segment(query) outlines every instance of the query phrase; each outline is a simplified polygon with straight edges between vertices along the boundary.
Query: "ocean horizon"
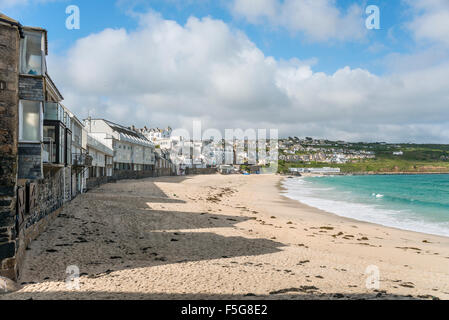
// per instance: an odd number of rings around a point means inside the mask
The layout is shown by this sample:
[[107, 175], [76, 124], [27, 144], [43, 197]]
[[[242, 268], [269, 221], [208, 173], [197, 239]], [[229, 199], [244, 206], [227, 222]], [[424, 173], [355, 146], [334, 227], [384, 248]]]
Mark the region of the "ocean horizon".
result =
[[441, 174], [424, 175], [415, 174], [411, 175], [370, 175], [303, 177], [297, 177], [284, 180], [283, 185], [286, 190], [284, 195], [305, 204], [340, 216], [400, 229], [425, 233], [449, 237], [449, 175]]

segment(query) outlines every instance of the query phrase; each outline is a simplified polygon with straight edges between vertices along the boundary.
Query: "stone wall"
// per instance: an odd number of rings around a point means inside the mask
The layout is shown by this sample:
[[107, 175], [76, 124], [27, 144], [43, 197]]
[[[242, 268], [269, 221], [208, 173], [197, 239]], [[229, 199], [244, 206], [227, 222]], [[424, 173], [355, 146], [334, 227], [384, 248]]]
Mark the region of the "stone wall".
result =
[[63, 182], [63, 192], [64, 190], [63, 199], [64, 203], [70, 201], [71, 201], [72, 197], [72, 179], [71, 181], [72, 176], [71, 172], [71, 167], [66, 167], [62, 169], [63, 179], [62, 184]]
[[154, 176], [156, 177], [165, 176], [170, 176], [174, 174], [170, 168], [157, 168], [156, 170], [155, 168], [155, 172]]
[[52, 168], [44, 171], [44, 179], [39, 180], [37, 183], [37, 204], [33, 211], [28, 213], [27, 212], [25, 230], [35, 224], [48, 215], [62, 207], [64, 202], [64, 168]]
[[12, 27], [0, 24], [0, 80], [6, 84], [5, 89], [0, 90], [0, 276], [11, 276], [15, 274], [15, 267], [11, 258], [15, 255], [16, 248], [15, 214], [16, 210], [16, 195], [18, 139], [18, 67], [19, 37], [17, 29]]
[[204, 174], [213, 174], [217, 173], [217, 169], [215, 168], [186, 168], [186, 175], [194, 175], [199, 174], [197, 175]]
[[42, 76], [25, 76], [21, 75], [19, 79], [19, 98], [24, 100], [45, 101], [44, 92], [44, 81]]
[[30, 243], [39, 236], [60, 212], [64, 202], [64, 168], [50, 168], [45, 170], [44, 175], [44, 179], [36, 180], [36, 188], [37, 194], [35, 207], [25, 213], [25, 220], [17, 234], [15, 252], [14, 257], [9, 260], [10, 265], [14, 267], [14, 277], [8, 276], [12, 279], [17, 279], [20, 273], [20, 269], [24, 260], [26, 249]]
[[156, 172], [152, 170], [146, 171], [140, 171], [126, 170], [122, 170], [120, 171], [114, 171], [113, 174], [112, 178], [115, 180], [132, 179], [139, 179], [151, 177], [154, 177], [155, 173]]
[[169, 176], [173, 175], [173, 174], [170, 168], [160, 168], [155, 170], [143, 171], [133, 171], [131, 170], [115, 171], [111, 177], [98, 177], [88, 178], [86, 181], [87, 186], [87, 190], [91, 190], [104, 184], [110, 182], [116, 182], [117, 180], [134, 179], [140, 179], [152, 177]]
[[101, 177], [89, 178], [86, 180], [87, 190], [91, 190], [97, 187], [110, 181], [109, 177], [105, 176]]
[[18, 149], [18, 179], [40, 179], [43, 177], [42, 172], [42, 145], [37, 143], [20, 143]]

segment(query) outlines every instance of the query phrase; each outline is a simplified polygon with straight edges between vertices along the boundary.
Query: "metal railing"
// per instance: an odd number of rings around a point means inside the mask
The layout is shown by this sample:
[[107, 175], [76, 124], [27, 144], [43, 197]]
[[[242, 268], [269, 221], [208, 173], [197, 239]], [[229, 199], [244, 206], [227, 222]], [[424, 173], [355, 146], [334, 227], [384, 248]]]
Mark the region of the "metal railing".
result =
[[75, 166], [91, 166], [92, 164], [93, 159], [92, 156], [89, 155], [84, 153], [73, 153], [72, 156], [72, 165]]

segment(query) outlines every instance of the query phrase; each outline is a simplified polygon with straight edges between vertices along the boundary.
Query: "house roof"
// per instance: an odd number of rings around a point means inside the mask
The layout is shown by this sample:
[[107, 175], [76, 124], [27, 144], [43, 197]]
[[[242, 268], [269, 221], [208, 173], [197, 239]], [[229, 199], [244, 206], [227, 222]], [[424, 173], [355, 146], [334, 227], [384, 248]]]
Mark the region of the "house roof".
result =
[[114, 155], [114, 151], [103, 143], [97, 139], [89, 133], [88, 132], [87, 139], [87, 146], [94, 149], [104, 153], [110, 156], [112, 156]]
[[[39, 31], [44, 33], [45, 45], [45, 54], [48, 55], [48, 43], [47, 30], [39, 27], [22, 26], [19, 21], [16, 20], [0, 12], [0, 19], [1, 19], [17, 26], [17, 28], [18, 26], [20, 33], [22, 28], [24, 30], [35, 31]], [[22, 37], [22, 32], [21, 35]]]
[[47, 72], [45, 75], [47, 81], [50, 86], [49, 86], [56, 95], [58, 96], [59, 100], [60, 101], [64, 100], [64, 98], [57, 87], [56, 86], [50, 76], [49, 76]]
[[11, 18], [12, 17], [7, 16], [0, 12], [0, 19], [6, 20], [10, 22], [18, 24], [19, 23], [18, 21]]
[[99, 120], [104, 121], [107, 125], [111, 127], [112, 130], [119, 133], [120, 140], [122, 140], [128, 142], [142, 145], [150, 147], [154, 147], [154, 144], [143, 135], [135, 131], [125, 127], [121, 125], [105, 119], [90, 119], [93, 120]]

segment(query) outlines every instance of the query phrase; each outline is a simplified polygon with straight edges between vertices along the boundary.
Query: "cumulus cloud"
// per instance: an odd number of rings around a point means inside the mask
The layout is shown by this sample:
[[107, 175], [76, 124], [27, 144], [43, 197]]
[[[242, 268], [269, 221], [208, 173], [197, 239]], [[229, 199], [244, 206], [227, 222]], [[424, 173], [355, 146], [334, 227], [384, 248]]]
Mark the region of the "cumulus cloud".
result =
[[413, 9], [414, 19], [406, 25], [413, 33], [417, 41], [429, 41], [449, 47], [449, 1], [445, 0], [406, 0], [406, 3]]
[[449, 78], [449, 62], [415, 70], [410, 70], [385, 76], [377, 76], [366, 70], [344, 67], [332, 74], [313, 72], [313, 61], [290, 60], [286, 61], [267, 56], [241, 31], [232, 29], [222, 21], [206, 17], [201, 19], [192, 17], [183, 25], [165, 19], [155, 12], [139, 16], [140, 25], [136, 30], [107, 29], [78, 40], [65, 56], [49, 56], [49, 70], [66, 99], [65, 104], [80, 117], [92, 116], [106, 118], [126, 125], [153, 126], [191, 127], [193, 119], [202, 120], [203, 128], [279, 128], [281, 136], [294, 135], [356, 140], [413, 141], [447, 142], [449, 136]]
[[350, 6], [345, 12], [337, 8], [335, 0], [286, 0], [282, 1], [278, 0], [233, 0], [231, 7], [232, 12], [237, 16], [243, 17], [252, 23], [261, 24], [267, 22], [272, 25], [285, 28], [290, 31], [295, 33], [299, 32], [304, 34], [309, 40], [313, 41], [322, 42], [332, 40], [358, 40], [362, 39], [366, 32], [363, 16], [363, 12], [361, 7], [355, 4]]

